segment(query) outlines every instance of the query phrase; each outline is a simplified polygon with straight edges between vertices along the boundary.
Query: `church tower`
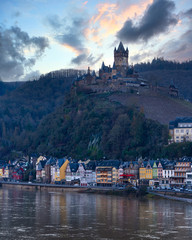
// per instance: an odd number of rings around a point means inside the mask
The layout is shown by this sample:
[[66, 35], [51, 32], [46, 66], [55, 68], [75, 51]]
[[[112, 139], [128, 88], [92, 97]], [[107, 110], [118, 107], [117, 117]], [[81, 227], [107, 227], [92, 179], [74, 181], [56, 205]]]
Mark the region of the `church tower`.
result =
[[115, 47], [114, 52], [114, 62], [116, 69], [117, 74], [123, 77], [126, 77], [128, 69], [128, 62], [129, 52], [127, 47], [125, 51], [123, 44], [121, 43], [123, 42], [120, 42], [117, 50]]

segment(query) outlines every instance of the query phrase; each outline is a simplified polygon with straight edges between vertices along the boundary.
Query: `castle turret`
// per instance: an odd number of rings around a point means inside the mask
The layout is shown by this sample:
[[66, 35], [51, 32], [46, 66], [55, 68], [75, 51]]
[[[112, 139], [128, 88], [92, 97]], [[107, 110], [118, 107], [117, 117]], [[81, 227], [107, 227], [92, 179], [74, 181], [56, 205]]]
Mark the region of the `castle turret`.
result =
[[118, 47], [116, 51], [116, 47], [114, 50], [114, 61], [116, 68], [117, 74], [121, 75], [122, 77], [126, 77], [126, 75], [128, 68], [128, 62], [129, 52], [127, 47], [125, 51], [125, 49], [122, 43], [123, 42], [120, 42]]
[[115, 61], [113, 64], [112, 73], [112, 77], [116, 75], [116, 70]]

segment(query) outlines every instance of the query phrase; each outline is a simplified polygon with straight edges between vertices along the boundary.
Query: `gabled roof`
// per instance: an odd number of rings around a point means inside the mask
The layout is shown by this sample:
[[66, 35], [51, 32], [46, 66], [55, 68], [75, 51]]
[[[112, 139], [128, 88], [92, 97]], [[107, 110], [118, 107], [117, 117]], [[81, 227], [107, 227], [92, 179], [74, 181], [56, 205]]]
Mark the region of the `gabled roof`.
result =
[[69, 163], [69, 165], [71, 172], [76, 172], [78, 170], [79, 164], [77, 163]]
[[51, 158], [50, 157], [46, 163], [46, 165], [54, 165], [56, 163], [56, 159], [52, 157]]
[[93, 170], [94, 171], [96, 167], [96, 165], [95, 161], [89, 161], [88, 163], [84, 165], [85, 170]]
[[66, 160], [66, 158], [62, 158], [57, 160], [58, 161], [58, 165], [60, 169], [61, 167], [64, 163]]

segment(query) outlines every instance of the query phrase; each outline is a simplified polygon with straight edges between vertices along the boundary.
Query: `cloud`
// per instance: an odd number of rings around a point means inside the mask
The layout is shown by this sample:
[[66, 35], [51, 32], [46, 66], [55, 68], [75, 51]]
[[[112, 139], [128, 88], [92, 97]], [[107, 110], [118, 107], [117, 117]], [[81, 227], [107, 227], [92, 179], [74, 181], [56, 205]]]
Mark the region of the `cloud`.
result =
[[151, 52], [143, 52], [140, 54], [136, 54], [132, 56], [131, 55], [130, 62], [134, 62], [134, 63], [142, 61], [147, 58], [150, 58], [151, 56]]
[[87, 29], [87, 35], [91, 40], [100, 45], [101, 45], [102, 41], [108, 37], [116, 34], [122, 26], [125, 21], [126, 21], [128, 16], [131, 18], [135, 18], [134, 17], [142, 14], [146, 8], [148, 4], [152, 2], [152, 0], [137, 0], [131, 1], [119, 0], [115, 3], [108, 3], [110, 2], [99, 3], [97, 6], [97, 14], [93, 15], [90, 21], [90, 26], [92, 26]]
[[192, 19], [192, 8], [183, 13], [183, 16], [187, 17], [191, 19]]
[[142, 40], [146, 41], [158, 34], [165, 32], [169, 29], [170, 26], [172, 26], [176, 25], [178, 21], [177, 17], [173, 14], [173, 10], [175, 9], [175, 5], [173, 1], [169, 0], [154, 0], [152, 4], [148, 6], [143, 16], [138, 23], [135, 23], [130, 19], [127, 20], [121, 30], [117, 32], [117, 38], [125, 42], [133, 42]]
[[60, 20], [59, 16], [55, 14], [53, 15], [46, 16], [48, 17], [45, 19], [45, 23], [51, 27], [51, 28], [55, 30], [55, 29], [59, 29], [62, 25], [62, 20]]
[[189, 59], [191, 59], [192, 53], [192, 30], [188, 29], [184, 34], [182, 34], [179, 38], [170, 40], [161, 47], [156, 54], [158, 55], [156, 56], [162, 56], [168, 59], [172, 59], [180, 61], [185, 61]]
[[72, 59], [72, 63], [77, 64], [77, 65], [79, 64], [86, 63], [90, 63], [88, 64], [93, 65], [95, 64], [99, 61], [100, 61], [103, 56], [103, 54], [100, 54], [96, 59], [91, 53], [90, 55], [86, 54], [81, 54], [76, 57]]
[[53, 15], [55, 16], [51, 16], [47, 17], [46, 21], [53, 30], [56, 30], [56, 34], [54, 35], [54, 39], [60, 44], [75, 53], [76, 57], [74, 57], [71, 61], [72, 64], [80, 65], [81, 64], [93, 64], [100, 60], [100, 56], [94, 57], [92, 55], [86, 45], [86, 30], [89, 24], [88, 18], [84, 17], [80, 17], [76, 16], [72, 18], [68, 19], [62, 18], [64, 19], [58, 18], [60, 17]]
[[14, 13], [13, 11], [12, 17], [16, 17], [14, 18], [20, 17], [21, 13], [22, 12], [16, 11]]
[[32, 72], [26, 74], [22, 79], [22, 81], [29, 81], [38, 80], [41, 74], [40, 73], [37, 69], [36, 71], [32, 71]]
[[0, 26], [0, 37], [1, 41], [0, 46], [0, 51], [1, 55], [0, 60], [0, 78], [6, 81], [18, 81], [20, 77], [24, 75], [26, 69], [31, 68], [36, 62], [36, 60], [42, 56], [46, 48], [49, 46], [48, 39], [43, 37], [30, 37], [27, 33], [23, 31], [18, 27], [13, 26], [9, 29], [5, 29]]

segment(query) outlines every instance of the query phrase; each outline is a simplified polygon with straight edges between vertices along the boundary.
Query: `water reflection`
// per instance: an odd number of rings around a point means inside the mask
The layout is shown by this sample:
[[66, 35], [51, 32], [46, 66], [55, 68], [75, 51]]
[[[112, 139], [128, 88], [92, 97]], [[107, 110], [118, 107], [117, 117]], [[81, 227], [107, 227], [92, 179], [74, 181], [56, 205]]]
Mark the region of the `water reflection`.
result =
[[86, 194], [82, 194], [71, 192], [61, 193], [34, 191], [25, 191], [13, 189], [0, 189], [0, 238], [11, 239], [104, 239], [190, 239], [192, 232], [191, 228], [192, 224], [192, 204], [161, 199], [157, 200], [141, 200], [124, 197], [102, 195]]

